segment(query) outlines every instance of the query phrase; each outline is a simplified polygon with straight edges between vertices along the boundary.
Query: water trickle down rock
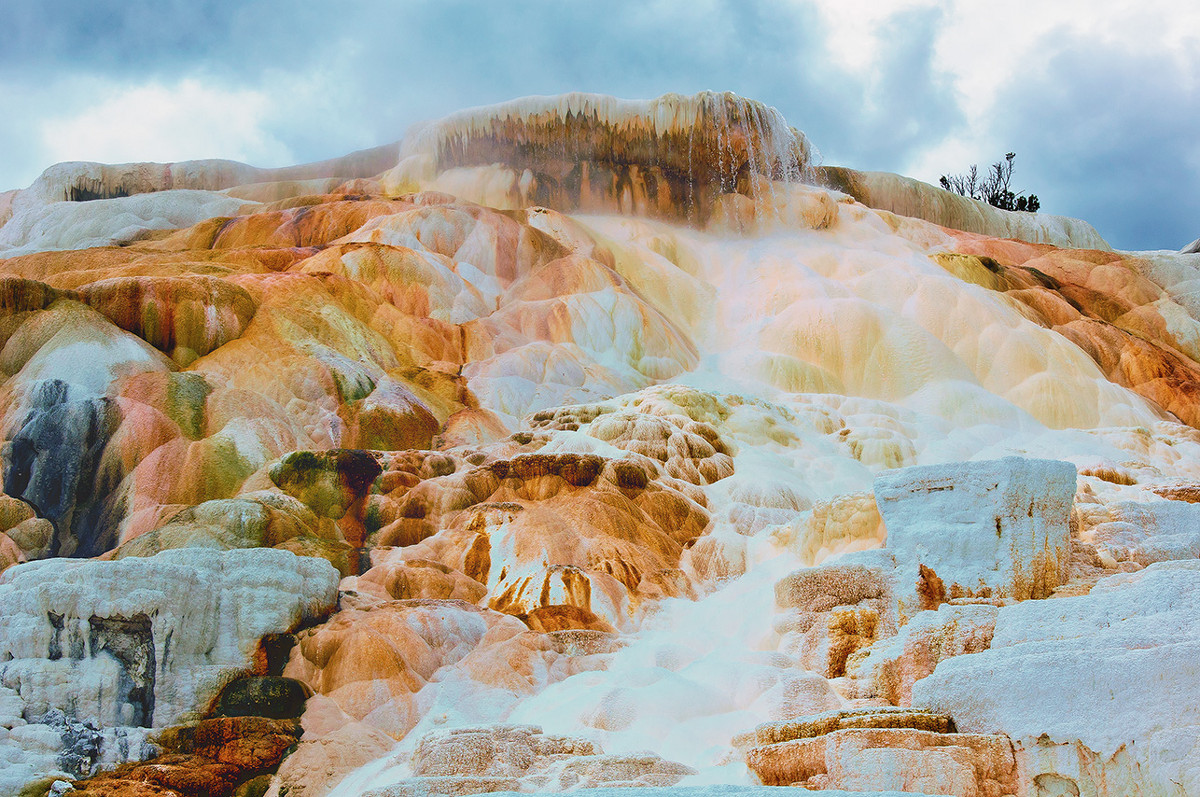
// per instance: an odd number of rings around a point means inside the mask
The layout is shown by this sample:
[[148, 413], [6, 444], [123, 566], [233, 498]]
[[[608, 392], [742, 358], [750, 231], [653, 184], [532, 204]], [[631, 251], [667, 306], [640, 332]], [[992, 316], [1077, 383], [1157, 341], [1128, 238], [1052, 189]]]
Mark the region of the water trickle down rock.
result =
[[727, 194], [751, 195], [770, 190], [771, 180], [797, 180], [809, 164], [812, 149], [804, 135], [788, 126], [777, 110], [729, 93], [703, 92], [692, 97], [670, 94], [644, 102], [580, 93], [549, 97], [529, 97], [498, 105], [465, 110], [413, 131], [402, 145], [400, 164], [383, 178], [384, 185], [396, 193], [421, 187], [443, 190], [500, 207], [547, 205], [561, 210], [616, 211], [706, 222], [720, 196]]

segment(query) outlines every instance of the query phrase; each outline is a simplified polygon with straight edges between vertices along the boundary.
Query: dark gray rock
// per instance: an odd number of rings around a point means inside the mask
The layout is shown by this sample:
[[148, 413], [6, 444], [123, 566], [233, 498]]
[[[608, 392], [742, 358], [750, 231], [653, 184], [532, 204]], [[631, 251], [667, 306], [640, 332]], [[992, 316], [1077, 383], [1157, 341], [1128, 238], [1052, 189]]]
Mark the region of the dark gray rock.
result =
[[52, 710], [32, 721], [54, 728], [60, 734], [61, 744], [57, 765], [61, 770], [77, 778], [81, 778], [89, 776], [100, 759], [104, 738], [100, 730], [91, 723], [81, 722], [58, 710]]
[[276, 719], [290, 719], [300, 717], [304, 710], [305, 702], [312, 693], [306, 685], [291, 678], [270, 676], [252, 676], [235, 680], [226, 686], [219, 696], [214, 714], [221, 717], [239, 717], [252, 716]]
[[111, 549], [116, 543], [116, 524], [121, 514], [113, 505], [115, 492], [125, 474], [101, 472], [99, 467], [105, 447], [121, 423], [122, 413], [116, 402], [105, 397], [70, 400], [68, 384], [57, 380], [47, 380], [35, 386], [26, 418], [4, 450], [4, 492], [28, 503], [56, 528], [50, 547], [50, 556], [92, 557]]

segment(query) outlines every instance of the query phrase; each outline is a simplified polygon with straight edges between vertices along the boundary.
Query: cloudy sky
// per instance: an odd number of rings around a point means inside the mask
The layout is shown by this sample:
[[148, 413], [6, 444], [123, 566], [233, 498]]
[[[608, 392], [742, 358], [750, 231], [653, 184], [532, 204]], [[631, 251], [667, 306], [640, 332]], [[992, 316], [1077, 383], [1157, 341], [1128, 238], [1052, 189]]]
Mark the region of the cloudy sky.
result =
[[256, 2], [252, 0], [1, 0], [0, 22], [0, 189], [26, 186], [49, 164], [65, 160], [131, 161], [227, 157], [267, 167], [318, 159], [398, 139], [409, 124], [465, 107], [531, 94], [590, 91], [640, 99], [670, 91], [731, 90], [775, 106], [819, 147], [825, 163], [894, 171], [929, 180], [1017, 152], [1014, 185], [1040, 195], [1043, 210], [1086, 218], [1118, 248], [1178, 248], [1200, 236], [1200, 8], [1175, 0], [1007, 0], [649, 0], [584, 3], [561, 0], [375, 0]]

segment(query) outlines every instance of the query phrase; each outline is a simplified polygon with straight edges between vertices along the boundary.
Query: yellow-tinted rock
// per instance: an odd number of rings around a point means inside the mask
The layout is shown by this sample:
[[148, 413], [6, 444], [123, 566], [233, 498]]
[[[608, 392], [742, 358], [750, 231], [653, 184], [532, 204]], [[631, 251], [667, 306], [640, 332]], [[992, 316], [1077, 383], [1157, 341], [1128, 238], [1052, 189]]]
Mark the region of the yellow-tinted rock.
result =
[[982, 795], [1016, 793], [1017, 775], [1012, 746], [1007, 737], [970, 734], [949, 734], [920, 730], [891, 728], [839, 730], [816, 738], [785, 742], [755, 748], [746, 755], [749, 765], [766, 785], [797, 785], [816, 788]]
[[[395, 512], [397, 518], [378, 532], [379, 543], [416, 545], [409, 555], [441, 562], [488, 586], [488, 606], [523, 617], [544, 606], [574, 606], [618, 627], [626, 623], [634, 604], [644, 597], [687, 594], [687, 585], [674, 576], [684, 544], [700, 535], [708, 524], [707, 512], [684, 490], [692, 487], [659, 474], [657, 464], [647, 459], [606, 460], [597, 456], [525, 454], [424, 481], [406, 492]], [[504, 561], [492, 560], [496, 551], [504, 551]]]
[[27, 520], [37, 517], [34, 509], [25, 502], [7, 495], [0, 495], [0, 531], [8, 531]]
[[[478, 582], [440, 563], [417, 559], [403, 559], [389, 555], [365, 572], [357, 581], [357, 588], [361, 591], [367, 591], [386, 599], [450, 599], [476, 603], [486, 595], [486, 588]], [[401, 551], [393, 550], [393, 554]]]
[[[307, 684], [315, 693], [332, 699], [343, 713], [399, 739], [421, 719], [416, 695], [442, 666], [458, 663], [479, 645], [489, 645], [519, 635], [525, 627], [516, 620], [457, 601], [411, 600], [382, 602], [363, 609], [344, 608], [324, 625], [299, 633], [299, 641], [283, 674]], [[503, 668], [489, 667], [488, 677], [497, 677]]]
[[120, 327], [140, 337], [169, 356], [180, 366], [185, 366], [239, 336], [248, 324], [256, 309], [255, 302], [245, 290], [228, 282], [210, 277], [122, 277], [92, 283], [79, 290], [82, 300], [103, 314]]

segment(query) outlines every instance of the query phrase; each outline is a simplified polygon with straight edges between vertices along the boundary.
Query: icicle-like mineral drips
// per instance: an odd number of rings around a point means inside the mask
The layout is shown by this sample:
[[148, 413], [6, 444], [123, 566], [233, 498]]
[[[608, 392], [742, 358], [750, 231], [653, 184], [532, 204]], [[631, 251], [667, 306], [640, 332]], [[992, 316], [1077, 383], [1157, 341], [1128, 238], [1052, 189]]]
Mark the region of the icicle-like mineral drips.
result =
[[[752, 198], [773, 181], [799, 179], [810, 164], [812, 150], [805, 136], [792, 128], [777, 110], [730, 93], [705, 92], [692, 96], [670, 94], [651, 100], [623, 100], [601, 95], [575, 93], [549, 97], [528, 97], [497, 105], [466, 110], [414, 129], [403, 142], [397, 185], [417, 175], [427, 180], [455, 171], [497, 167], [511, 171], [515, 204], [541, 204], [569, 210], [613, 211], [706, 222], [721, 194], [741, 194]], [[515, 177], [527, 172], [532, 176], [521, 190]], [[495, 172], [486, 175], [490, 185], [495, 185]]]

